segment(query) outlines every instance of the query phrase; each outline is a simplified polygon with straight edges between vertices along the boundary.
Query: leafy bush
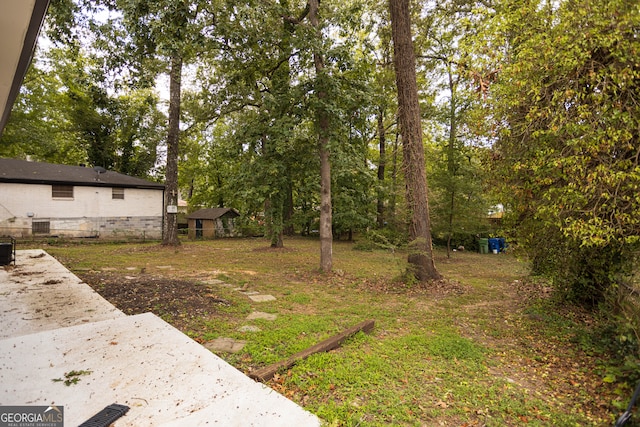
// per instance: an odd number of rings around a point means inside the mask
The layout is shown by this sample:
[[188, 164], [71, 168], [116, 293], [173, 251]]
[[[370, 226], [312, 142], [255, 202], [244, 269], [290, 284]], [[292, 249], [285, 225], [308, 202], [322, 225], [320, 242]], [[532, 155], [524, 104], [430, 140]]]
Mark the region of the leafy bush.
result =
[[370, 230], [363, 234], [363, 236], [353, 247], [354, 250], [370, 251], [376, 249], [396, 250], [407, 245], [407, 236], [403, 234], [385, 227], [384, 229]]
[[264, 235], [264, 226], [260, 220], [242, 216], [235, 219], [234, 225], [236, 229], [241, 236], [248, 237], [258, 237]]

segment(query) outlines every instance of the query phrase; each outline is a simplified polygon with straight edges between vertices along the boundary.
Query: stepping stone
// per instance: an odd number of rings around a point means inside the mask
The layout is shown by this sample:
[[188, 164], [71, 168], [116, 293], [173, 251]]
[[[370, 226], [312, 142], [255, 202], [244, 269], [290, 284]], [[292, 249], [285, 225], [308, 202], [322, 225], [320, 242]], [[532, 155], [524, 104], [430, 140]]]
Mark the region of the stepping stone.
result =
[[260, 332], [261, 330], [259, 327], [251, 325], [244, 325], [238, 329], [238, 331], [243, 332]]
[[155, 268], [162, 269], [172, 269], [174, 268], [170, 265], [165, 265], [163, 266], [158, 266]]
[[221, 280], [217, 279], [213, 278], [215, 279], [208, 279], [202, 281], [205, 283], [215, 285], [227, 285]]
[[204, 347], [215, 353], [216, 352], [238, 353], [243, 349], [247, 342], [242, 340], [237, 340], [230, 338], [225, 338], [223, 337], [204, 343]]
[[248, 320], [252, 320], [261, 319], [272, 321], [276, 319], [278, 315], [269, 313], [261, 312], [253, 312], [248, 315], [246, 319]]
[[126, 270], [131, 271], [139, 270], [138, 269], [138, 267], [126, 267]]
[[262, 295], [249, 295], [249, 297], [252, 301], [257, 302], [264, 302], [275, 301], [276, 299], [274, 296], [266, 294]]

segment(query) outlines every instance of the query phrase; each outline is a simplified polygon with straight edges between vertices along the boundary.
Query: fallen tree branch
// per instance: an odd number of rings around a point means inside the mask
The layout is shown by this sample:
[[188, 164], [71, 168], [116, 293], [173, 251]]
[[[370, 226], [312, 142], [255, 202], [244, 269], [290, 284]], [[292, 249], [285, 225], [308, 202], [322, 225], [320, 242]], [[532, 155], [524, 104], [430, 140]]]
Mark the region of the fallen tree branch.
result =
[[367, 320], [319, 343], [307, 349], [293, 355], [283, 361], [278, 362], [249, 373], [249, 377], [255, 380], [263, 382], [267, 381], [273, 377], [280, 369], [289, 368], [297, 362], [306, 358], [316, 353], [328, 351], [338, 347], [348, 338], [360, 331], [367, 333], [373, 330], [374, 326], [374, 320]]

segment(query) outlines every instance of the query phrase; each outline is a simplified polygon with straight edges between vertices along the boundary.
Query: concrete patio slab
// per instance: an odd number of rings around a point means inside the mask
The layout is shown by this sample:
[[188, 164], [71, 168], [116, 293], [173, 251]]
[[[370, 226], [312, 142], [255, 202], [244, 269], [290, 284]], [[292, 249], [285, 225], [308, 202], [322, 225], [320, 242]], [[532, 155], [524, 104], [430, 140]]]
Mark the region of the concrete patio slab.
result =
[[[7, 339], [1, 342], [0, 405], [35, 404], [64, 406], [66, 425], [78, 425], [109, 404], [114, 403], [125, 404], [131, 408], [127, 415], [116, 422], [115, 426], [198, 426], [208, 424], [248, 426], [296, 426], [319, 425], [318, 419], [287, 399], [263, 385], [255, 382], [153, 314], [144, 314], [49, 331]], [[86, 371], [91, 373], [81, 376], [79, 383], [68, 386], [54, 379], [63, 379], [70, 371]]]
[[[221, 425], [232, 426], [320, 426], [320, 419], [261, 383], [255, 382], [196, 342], [151, 313], [126, 317], [43, 251], [18, 251], [17, 266], [0, 269], [0, 316], [3, 326], [12, 325], [0, 341], [0, 405], [64, 405], [65, 425], [78, 425], [113, 402], [131, 407], [127, 414], [114, 423], [113, 427], [188, 426]], [[77, 384], [65, 385], [63, 381], [71, 371], [83, 371]]]
[[10, 266], [0, 270], [0, 339], [103, 320], [119, 318], [126, 316], [63, 266], [54, 258], [42, 250], [21, 250], [16, 253], [16, 267]]

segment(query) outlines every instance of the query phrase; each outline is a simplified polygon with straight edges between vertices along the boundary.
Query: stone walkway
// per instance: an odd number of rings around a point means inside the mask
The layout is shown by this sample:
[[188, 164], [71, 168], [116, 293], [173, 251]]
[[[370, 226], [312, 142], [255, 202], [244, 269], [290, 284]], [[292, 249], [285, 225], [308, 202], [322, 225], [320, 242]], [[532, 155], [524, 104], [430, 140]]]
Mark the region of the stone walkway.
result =
[[[221, 352], [232, 353], [239, 353], [248, 342], [244, 340], [239, 340], [227, 337], [220, 337], [204, 344], [205, 347], [215, 353]], [[243, 288], [234, 288], [234, 290], [248, 297], [253, 302], [258, 303], [274, 301], [277, 300], [273, 295], [265, 294], [242, 287]], [[260, 319], [269, 321], [273, 321], [277, 318], [277, 314], [266, 313], [258, 311], [254, 311], [247, 316], [246, 320], [249, 321]], [[241, 326], [238, 330], [241, 332], [259, 332], [262, 330], [257, 326], [249, 324]], [[229, 287], [233, 286], [217, 279], [207, 280], [207, 283]]]

